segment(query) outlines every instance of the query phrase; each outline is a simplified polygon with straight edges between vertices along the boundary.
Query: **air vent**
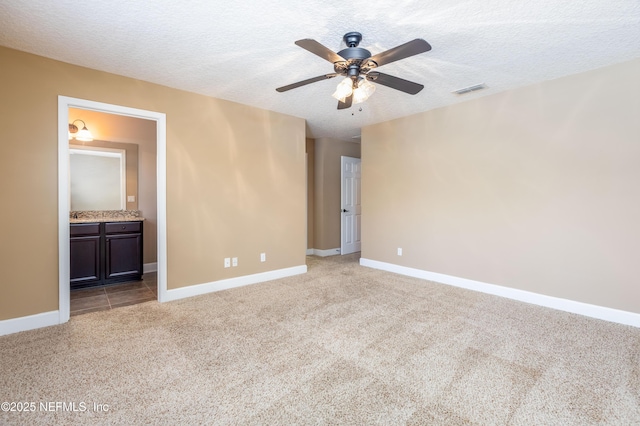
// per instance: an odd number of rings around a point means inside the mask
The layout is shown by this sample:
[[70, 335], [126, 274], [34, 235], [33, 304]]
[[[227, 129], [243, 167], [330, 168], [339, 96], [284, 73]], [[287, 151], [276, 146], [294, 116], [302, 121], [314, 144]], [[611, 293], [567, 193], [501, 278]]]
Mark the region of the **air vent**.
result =
[[487, 87], [484, 83], [480, 83], [482, 84], [479, 84], [460, 89], [453, 91], [452, 93], [460, 95], [480, 90], [484, 89]]

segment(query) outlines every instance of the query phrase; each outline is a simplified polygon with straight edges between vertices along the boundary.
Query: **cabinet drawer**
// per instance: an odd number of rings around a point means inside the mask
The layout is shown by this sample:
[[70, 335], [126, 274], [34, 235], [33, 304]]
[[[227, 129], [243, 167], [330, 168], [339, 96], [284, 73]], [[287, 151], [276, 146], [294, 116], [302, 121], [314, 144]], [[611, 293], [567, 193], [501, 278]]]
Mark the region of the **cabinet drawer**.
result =
[[100, 223], [83, 223], [79, 224], [70, 224], [70, 237], [78, 236], [95, 235], [100, 235]]
[[126, 233], [141, 232], [141, 222], [137, 221], [131, 222], [111, 222], [105, 224], [105, 234]]

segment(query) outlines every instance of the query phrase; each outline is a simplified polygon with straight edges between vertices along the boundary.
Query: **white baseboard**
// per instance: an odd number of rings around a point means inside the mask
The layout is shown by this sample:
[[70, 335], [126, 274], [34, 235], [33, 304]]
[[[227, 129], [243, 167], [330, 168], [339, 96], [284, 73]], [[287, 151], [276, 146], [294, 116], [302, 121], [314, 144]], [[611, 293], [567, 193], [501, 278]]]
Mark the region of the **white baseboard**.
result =
[[549, 296], [531, 292], [447, 275], [368, 259], [360, 258], [360, 265], [418, 278], [503, 297], [523, 302], [608, 321], [640, 328], [640, 314], [576, 301]]
[[310, 248], [309, 247], [306, 251], [306, 255], [313, 255], [314, 253], [314, 249]]
[[301, 265], [295, 267], [287, 268], [250, 275], [227, 279], [196, 285], [175, 289], [168, 289], [166, 292], [166, 298], [161, 301], [166, 302], [209, 293], [242, 286], [264, 282], [287, 277], [307, 273], [307, 265]]
[[[167, 299], [162, 301], [170, 301], [221, 290], [252, 284], [258, 283], [291, 276], [306, 273], [308, 269], [306, 265], [299, 266], [234, 278], [192, 286], [177, 289], [167, 290]], [[56, 310], [28, 316], [3, 320], [0, 321], [0, 336], [50, 326], [61, 324], [60, 316], [60, 312]], [[147, 265], [155, 265], [157, 270], [157, 264], [145, 264], [144, 272], [153, 272], [153, 270], [146, 270]]]
[[0, 321], [0, 335], [6, 335], [29, 330], [60, 324], [60, 314], [58, 310], [28, 316], [9, 319]]
[[328, 249], [324, 250], [316, 249], [307, 249], [307, 254], [310, 254], [322, 257], [324, 257], [336, 255], [340, 255], [341, 253], [341, 249], [339, 248], [336, 248], [332, 249]]
[[157, 262], [152, 262], [154, 263], [147, 263], [143, 265], [143, 274], [146, 273], [157, 272], [157, 268], [158, 268]]

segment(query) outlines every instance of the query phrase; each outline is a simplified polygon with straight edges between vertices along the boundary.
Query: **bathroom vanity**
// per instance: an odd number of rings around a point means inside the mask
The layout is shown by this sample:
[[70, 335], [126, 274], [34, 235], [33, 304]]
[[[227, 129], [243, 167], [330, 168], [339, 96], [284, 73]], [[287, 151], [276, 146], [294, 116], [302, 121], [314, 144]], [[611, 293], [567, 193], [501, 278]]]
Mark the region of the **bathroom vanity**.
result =
[[118, 218], [108, 217], [94, 217], [70, 218], [70, 284], [73, 289], [142, 279], [143, 267], [143, 219], [138, 217], [131, 217], [123, 216]]

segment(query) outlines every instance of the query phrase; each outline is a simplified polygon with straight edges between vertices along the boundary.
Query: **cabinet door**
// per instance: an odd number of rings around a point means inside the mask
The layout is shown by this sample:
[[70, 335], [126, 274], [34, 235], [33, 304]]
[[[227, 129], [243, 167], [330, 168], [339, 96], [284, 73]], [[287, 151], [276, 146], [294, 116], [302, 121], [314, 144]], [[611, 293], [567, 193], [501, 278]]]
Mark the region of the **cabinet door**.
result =
[[142, 272], [142, 235], [138, 233], [133, 234], [107, 235], [105, 247], [106, 253], [105, 280], [114, 280], [130, 278], [135, 278], [140, 279]]
[[71, 287], [77, 287], [87, 285], [100, 281], [100, 235], [92, 236], [76, 237], [70, 238], [70, 279]]

